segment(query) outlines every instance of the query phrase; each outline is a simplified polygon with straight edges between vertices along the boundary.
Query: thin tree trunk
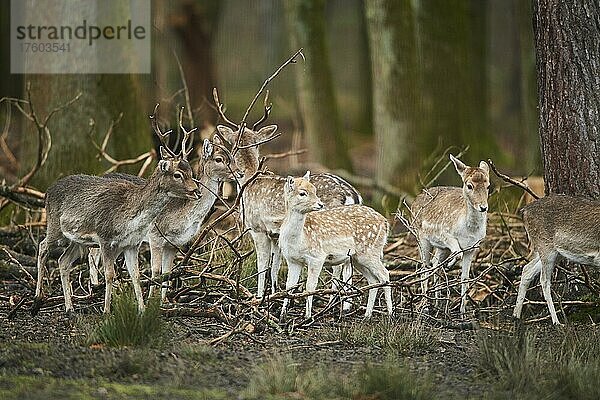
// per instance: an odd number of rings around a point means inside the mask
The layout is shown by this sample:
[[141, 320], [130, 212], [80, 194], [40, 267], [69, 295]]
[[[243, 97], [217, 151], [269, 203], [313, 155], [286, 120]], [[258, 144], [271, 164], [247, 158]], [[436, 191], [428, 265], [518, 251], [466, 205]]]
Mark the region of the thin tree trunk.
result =
[[378, 155], [376, 168], [376, 178], [378, 182], [396, 185], [406, 188], [413, 184], [418, 170], [415, 166], [415, 148], [416, 120], [419, 114], [417, 56], [413, 10], [410, 2], [390, 0], [373, 0], [365, 3], [365, 11], [367, 22], [371, 55], [371, 68], [373, 92], [373, 124]]
[[303, 46], [306, 62], [295, 68], [299, 102], [304, 125], [307, 143], [312, 159], [330, 168], [338, 168], [351, 169], [351, 162], [348, 153], [347, 134], [343, 132], [341, 125], [334, 91], [329, 58], [325, 35], [325, 0], [286, 0], [285, 8], [291, 45], [294, 50]]
[[[422, 57], [421, 69], [423, 76], [423, 108], [421, 116], [424, 126], [420, 137], [420, 146], [422, 154], [430, 154], [432, 150], [441, 145], [445, 148], [452, 146], [461, 147], [469, 145], [470, 150], [464, 161], [475, 163], [486, 158], [499, 155], [495, 138], [488, 129], [487, 96], [486, 51], [485, 4], [479, 0], [462, 0], [458, 1], [436, 0], [416, 1], [419, 26], [419, 40]], [[454, 173], [450, 171], [452, 183], [456, 181]]]
[[535, 0], [534, 5], [534, 26], [540, 119], [541, 147], [547, 193], [564, 193], [600, 198], [600, 3], [596, 0], [583, 0], [572, 2], [557, 0]]

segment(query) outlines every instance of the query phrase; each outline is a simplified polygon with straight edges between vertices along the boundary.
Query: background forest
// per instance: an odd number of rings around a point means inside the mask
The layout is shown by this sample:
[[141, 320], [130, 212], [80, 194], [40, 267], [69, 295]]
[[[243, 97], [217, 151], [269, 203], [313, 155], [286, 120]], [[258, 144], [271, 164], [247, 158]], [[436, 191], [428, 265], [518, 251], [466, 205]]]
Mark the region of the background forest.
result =
[[[307, 168], [342, 170], [360, 177], [368, 177], [367, 184], [413, 194], [430, 181], [427, 172], [448, 149], [457, 152], [469, 146], [464, 158], [470, 164], [489, 157], [503, 170], [522, 176], [541, 173], [537, 127], [534, 51], [530, 2], [515, 0], [400, 1], [320, 0], [281, 1], [275, 0], [254, 0], [247, 2], [228, 0], [156, 0], [152, 1], [153, 34], [153, 63], [151, 75], [11, 75], [7, 61], [0, 66], [0, 96], [25, 98], [26, 83], [31, 83], [31, 95], [38, 114], [42, 116], [82, 92], [81, 98], [49, 120], [53, 146], [45, 164], [31, 182], [42, 191], [60, 176], [75, 173], [100, 173], [110, 166], [104, 159], [99, 163], [91, 138], [99, 144], [112, 123], [123, 113], [105, 150], [116, 159], [132, 158], [151, 149], [154, 138], [147, 117], [156, 102], [170, 104], [161, 113], [175, 122], [176, 108], [186, 103], [178, 59], [187, 83], [195, 127], [206, 128], [205, 137], [217, 122], [212, 99], [212, 87], [217, 87], [230, 119], [238, 122], [262, 82], [293, 52], [303, 46], [306, 61], [286, 68], [269, 86], [273, 109], [269, 122], [278, 124], [282, 137], [268, 144], [266, 153], [308, 148], [308, 153], [270, 162], [269, 167], [283, 173]], [[10, 183], [26, 173], [37, 158], [37, 129], [16, 112], [10, 113], [6, 102], [0, 110], [0, 126], [4, 126], [0, 154], [0, 175]], [[2, 58], [9, 59], [9, 2], [1, 2]], [[447, 171], [436, 183], [458, 184], [454, 171]], [[259, 103], [250, 116], [256, 121], [263, 112]], [[138, 172], [140, 164], [127, 170]], [[387, 208], [395, 208], [393, 200]]]

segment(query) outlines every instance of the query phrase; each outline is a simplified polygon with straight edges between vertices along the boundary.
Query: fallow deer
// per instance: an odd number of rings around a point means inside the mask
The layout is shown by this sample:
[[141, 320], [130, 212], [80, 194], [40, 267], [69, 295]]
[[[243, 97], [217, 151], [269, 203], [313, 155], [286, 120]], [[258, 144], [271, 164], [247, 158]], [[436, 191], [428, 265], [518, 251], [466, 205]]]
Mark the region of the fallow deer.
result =
[[123, 252], [129, 274], [131, 277], [140, 312], [144, 310], [144, 304], [138, 267], [138, 248], [153, 226], [152, 222], [173, 198], [182, 198], [196, 200], [200, 198], [198, 185], [193, 178], [192, 170], [186, 159], [187, 153], [184, 145], [178, 155], [166, 147], [161, 147], [161, 159], [152, 175], [142, 186], [122, 179], [107, 179], [102, 177], [85, 175], [73, 175], [60, 179], [48, 188], [46, 195], [47, 231], [45, 239], [40, 242], [38, 256], [38, 273], [36, 289], [36, 304], [41, 300], [44, 274], [49, 250], [58, 245], [64, 243], [68, 246], [58, 260], [66, 312], [73, 312], [72, 295], [69, 276], [71, 265], [79, 258], [85, 255], [90, 246], [99, 246], [105, 273], [105, 290], [104, 313], [110, 312], [112, 289], [115, 273], [114, 264], [118, 256]]
[[[256, 248], [258, 279], [257, 297], [263, 297], [265, 290], [265, 280], [267, 272], [270, 271], [272, 293], [276, 291], [278, 274], [281, 260], [281, 252], [277, 243], [280, 227], [285, 216], [284, 193], [285, 178], [274, 174], [257, 177], [243, 192], [242, 203], [243, 224], [249, 229]], [[277, 129], [277, 125], [270, 125], [256, 130], [256, 123], [252, 129], [245, 128], [242, 134], [228, 126], [218, 124], [217, 129], [220, 135], [231, 144], [237, 144], [237, 150], [233, 151], [236, 164], [242, 169], [245, 178], [241, 180], [242, 184], [256, 173], [259, 166], [259, 145], [268, 141], [274, 136]], [[311, 176], [311, 181], [317, 190], [317, 194], [326, 208], [344, 205], [362, 204], [362, 198], [359, 192], [351, 185], [343, 179], [333, 174], [324, 173]], [[352, 271], [351, 266], [347, 265], [343, 269], [343, 282], [350, 283]], [[339, 266], [334, 266], [334, 285], [342, 270]], [[344, 308], [348, 309], [351, 303], [344, 303]]]
[[524, 267], [519, 287], [516, 304], [513, 314], [515, 318], [520, 318], [524, 301], [529, 284], [539, 273], [542, 291], [550, 313], [553, 324], [559, 324], [551, 294], [551, 279], [556, 261], [563, 258], [579, 264], [600, 267], [600, 226], [598, 222], [600, 218], [600, 201], [565, 195], [550, 195], [533, 202], [523, 208], [523, 218], [533, 251], [533, 259]]
[[[436, 187], [424, 189], [422, 193], [417, 196], [411, 205], [412, 221], [412, 227], [417, 237], [423, 269], [430, 272], [425, 272], [422, 277], [422, 291], [426, 296], [428, 285], [428, 278], [431, 274], [431, 270], [443, 263], [452, 255], [451, 264], [461, 260], [461, 302], [460, 311], [463, 315], [466, 310], [468, 283], [471, 262], [476, 254], [477, 247], [484, 238], [486, 234], [488, 204], [489, 168], [486, 162], [481, 161], [478, 167], [469, 167], [451, 154], [450, 158], [463, 182], [463, 187]], [[432, 264], [432, 250], [435, 251]]]
[[[384, 283], [389, 282], [389, 272], [382, 263], [383, 249], [387, 241], [388, 225], [387, 219], [371, 208], [362, 205], [340, 206], [324, 210], [324, 205], [317, 195], [316, 187], [309, 182], [310, 176], [308, 171], [303, 178], [288, 177], [285, 184], [285, 197], [286, 214], [280, 229], [279, 244], [288, 265], [288, 272], [286, 284], [286, 290], [293, 288], [298, 282], [303, 266], [308, 266], [306, 289], [309, 292], [315, 291], [323, 265], [337, 265], [350, 262], [367, 280], [369, 284]], [[366, 319], [371, 317], [378, 288], [369, 289], [368, 300], [365, 315]], [[392, 315], [391, 287], [385, 286], [384, 291], [388, 314]], [[312, 295], [306, 299], [306, 318], [312, 317]], [[289, 299], [285, 298], [281, 314], [285, 315]]]
[[[197, 201], [192, 201], [185, 199], [173, 199], [159, 215], [154, 222], [155, 227], [150, 231], [149, 238], [151, 257], [152, 278], [171, 271], [174, 259], [177, 253], [177, 248], [186, 245], [199, 233], [202, 223], [208, 215], [217, 198], [222, 181], [229, 181], [244, 177], [231, 158], [228, 151], [222, 146], [219, 138], [215, 136], [212, 143], [208, 140], [204, 141], [202, 153], [197, 174], [199, 181], [201, 200]], [[165, 301], [167, 288], [163, 286], [161, 293], [161, 299]], [[150, 295], [152, 295], [154, 286], [151, 286]]]
[[[158, 275], [170, 272], [179, 247], [184, 246], [192, 240], [200, 230], [202, 223], [208, 215], [217, 198], [221, 183], [225, 181], [229, 181], [244, 177], [233, 161], [228, 150], [223, 146], [219, 137], [215, 136], [212, 142], [208, 138], [204, 140], [199, 163], [195, 174], [200, 188], [200, 200], [191, 200], [183, 198], [173, 198], [153, 222], [153, 226], [146, 240], [150, 245], [152, 278], [155, 279]], [[137, 176], [118, 173], [106, 175], [106, 179], [124, 179], [137, 184], [144, 184], [146, 180]], [[98, 285], [97, 270], [98, 258], [90, 251], [89, 261], [92, 284]], [[164, 285], [161, 294], [161, 301], [166, 300], [167, 285]], [[153, 284], [150, 288], [149, 297], [153, 296], [156, 288]], [[180, 127], [186, 134], [185, 128]]]

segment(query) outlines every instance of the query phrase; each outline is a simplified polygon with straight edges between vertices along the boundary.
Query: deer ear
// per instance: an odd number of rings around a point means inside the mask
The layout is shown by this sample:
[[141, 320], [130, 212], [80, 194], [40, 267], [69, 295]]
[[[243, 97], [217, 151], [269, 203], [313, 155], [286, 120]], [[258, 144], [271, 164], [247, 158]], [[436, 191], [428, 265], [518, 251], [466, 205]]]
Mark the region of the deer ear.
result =
[[169, 161], [165, 160], [159, 160], [158, 164], [158, 168], [163, 172], [167, 172], [169, 169], [171, 163]]
[[233, 144], [236, 140], [236, 132], [234, 131], [230, 128], [224, 125], [217, 125], [216, 129], [218, 130], [218, 131], [229, 144], [233, 145]]
[[209, 139], [205, 139], [203, 143], [202, 153], [203, 159], [207, 159], [212, 155], [213, 151], [213, 146]]
[[488, 164], [484, 161], [481, 161], [479, 165], [479, 168], [483, 170], [488, 176], [489, 174], [489, 168]]
[[288, 176], [286, 180], [286, 189], [289, 190], [294, 190], [295, 185], [294, 178], [293, 176]]
[[308, 181], [310, 181], [310, 172], [308, 169], [307, 171], [303, 177], [305, 179]]
[[256, 132], [257, 137], [257, 141], [261, 141], [266, 140], [274, 135], [277, 130], [277, 125], [271, 125], [263, 127]]
[[219, 135], [215, 135], [212, 137], [212, 141], [214, 144], [221, 145], [223, 144], [221, 138], [220, 139]]
[[467, 167], [464, 163], [457, 158], [450, 154], [450, 159], [454, 164], [457, 171], [462, 178]]

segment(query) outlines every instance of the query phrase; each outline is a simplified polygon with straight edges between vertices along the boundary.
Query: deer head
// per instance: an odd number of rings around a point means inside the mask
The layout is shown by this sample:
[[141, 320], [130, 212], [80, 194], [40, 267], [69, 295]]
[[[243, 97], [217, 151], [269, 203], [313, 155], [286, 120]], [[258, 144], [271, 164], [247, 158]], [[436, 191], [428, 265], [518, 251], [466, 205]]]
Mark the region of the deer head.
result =
[[201, 174], [217, 181], [231, 181], [243, 178], [244, 174], [237, 165], [230, 153], [222, 143], [218, 136], [215, 136], [211, 142], [208, 138], [204, 140], [200, 159], [200, 174]]
[[487, 212], [488, 208], [488, 190], [490, 185], [489, 178], [489, 167], [487, 163], [482, 160], [477, 168], [468, 166], [452, 155], [450, 155], [450, 159], [454, 164], [456, 170], [461, 177], [463, 182], [463, 193], [465, 198], [472, 208], [480, 212]]
[[324, 206], [316, 194], [316, 189], [314, 185], [310, 183], [310, 171], [309, 171], [301, 178], [295, 178], [291, 176], [287, 177], [286, 183], [284, 188], [285, 198], [288, 209], [304, 214], [313, 211], [321, 210]]
[[159, 180], [159, 187], [171, 197], [194, 199], [200, 199], [200, 193], [199, 188], [194, 179], [193, 171], [187, 159], [192, 150], [192, 142], [188, 143], [192, 133], [196, 128], [188, 131], [183, 126], [181, 122], [181, 111], [180, 114], [180, 127], [184, 133], [182, 141], [180, 153], [176, 153], [168, 146], [168, 137], [172, 131], [163, 132], [157, 119], [156, 114], [159, 104], [157, 103], [153, 113], [150, 117], [152, 126], [162, 145], [159, 150], [161, 159], [154, 174], [158, 174]]

